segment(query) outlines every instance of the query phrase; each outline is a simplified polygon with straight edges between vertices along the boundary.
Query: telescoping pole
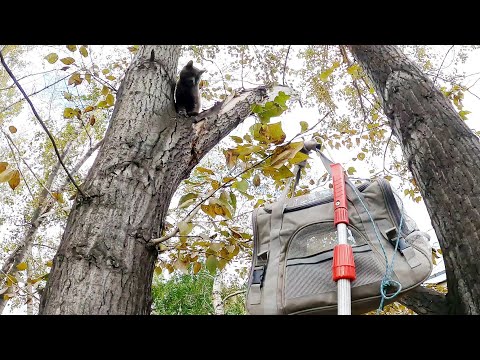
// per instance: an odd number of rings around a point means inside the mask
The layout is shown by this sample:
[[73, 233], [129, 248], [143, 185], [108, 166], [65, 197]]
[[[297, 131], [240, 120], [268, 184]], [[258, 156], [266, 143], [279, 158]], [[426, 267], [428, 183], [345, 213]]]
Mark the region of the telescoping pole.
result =
[[334, 249], [334, 253], [332, 270], [333, 274], [333, 280], [337, 282], [337, 293], [338, 315], [351, 315], [351, 281], [355, 280], [356, 276], [354, 260], [352, 248], [348, 243], [347, 238], [347, 226], [349, 222], [347, 206], [346, 187], [344, 171], [340, 164], [331, 164], [333, 182], [334, 200], [334, 224], [337, 228], [338, 242]]

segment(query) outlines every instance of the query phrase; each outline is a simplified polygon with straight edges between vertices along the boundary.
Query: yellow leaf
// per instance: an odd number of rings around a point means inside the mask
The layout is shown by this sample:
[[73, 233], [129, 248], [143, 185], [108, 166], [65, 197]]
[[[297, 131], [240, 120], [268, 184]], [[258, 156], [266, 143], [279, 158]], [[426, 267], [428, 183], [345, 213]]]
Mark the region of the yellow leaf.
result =
[[195, 263], [193, 267], [193, 273], [196, 274], [201, 270], [201, 263], [199, 262], [195, 262]]
[[72, 94], [71, 94], [68, 92], [64, 92], [63, 94], [65, 99], [70, 101], [71, 99], [72, 101]]
[[360, 160], [364, 160], [365, 158], [365, 154], [363, 153], [359, 153], [357, 156], [358, 159]]
[[81, 46], [79, 50], [80, 54], [84, 57], [87, 57], [88, 56], [88, 52], [85, 46]]
[[12, 126], [9, 126], [8, 130], [9, 128], [9, 130], [12, 134], [17, 132], [17, 130], [15, 126], [11, 125]]
[[213, 175], [214, 175], [214, 172], [212, 170], [202, 167], [198, 167], [197, 165], [196, 169], [198, 172], [202, 172], [207, 173]]
[[12, 175], [8, 182], [12, 190], [16, 190], [15, 189], [20, 183], [20, 173], [18, 170], [14, 170]]
[[75, 45], [66, 45], [67, 49], [71, 51], [71, 52], [75, 52], [77, 50], [77, 46]]
[[46, 56], [45, 55], [45, 59], [51, 64], [54, 64], [58, 59], [58, 55], [55, 53], [51, 53]]
[[160, 275], [162, 272], [162, 268], [157, 266], [156, 268], [155, 266], [155, 274]]
[[277, 147], [274, 152], [272, 156], [270, 166], [277, 169], [281, 167], [286, 161], [294, 157], [303, 147], [303, 142], [296, 142], [285, 146]]
[[103, 68], [102, 73], [105, 75], [111, 71], [108, 69], [104, 69]]
[[90, 85], [91, 81], [91, 75], [90, 73], [86, 73], [85, 75], [85, 79]]
[[7, 163], [9, 162], [0, 162], [0, 172], [1, 174], [4, 170], [5, 171], [9, 164]]
[[52, 196], [60, 203], [64, 203], [64, 199], [62, 193], [56, 192], [52, 192]]
[[112, 81], [116, 79], [113, 75], [110, 75], [106, 76], [107, 79]]
[[63, 58], [59, 60], [66, 65], [70, 65], [74, 63], [75, 61], [74, 59], [70, 57], [65, 57], [67, 58]]
[[53, 264], [52, 260], [50, 260], [46, 262], [46, 266], [48, 267], [52, 267], [53, 265]]
[[82, 80], [83, 80], [80, 75], [79, 73], [75, 72], [75, 73], [71, 75], [68, 81], [68, 85], [77, 85], [81, 84]]
[[258, 187], [259, 185], [260, 187], [260, 177], [257, 173], [254, 177], [253, 182], [254, 186]]
[[106, 101], [109, 106], [112, 106], [113, 105], [115, 100], [113, 95], [112, 94], [108, 94], [106, 97]]
[[92, 126], [94, 125], [96, 120], [94, 115], [92, 115], [89, 121], [90, 125]]
[[108, 87], [104, 85], [102, 88], [102, 92], [101, 90], [102, 95], [107, 95], [109, 93], [109, 89]]
[[10, 167], [0, 173], [0, 183], [9, 181], [13, 175], [14, 171], [15, 172], [14, 168]]
[[4, 294], [3, 297], [4, 301], [7, 301], [8, 299], [13, 298], [14, 295], [12, 294]]
[[84, 109], [84, 113], [86, 113], [94, 110], [95, 108], [92, 106], [88, 106]]
[[27, 267], [28, 267], [26, 262], [22, 262], [20, 263], [15, 267], [20, 271], [22, 271], [27, 269]]
[[216, 190], [220, 187], [220, 183], [216, 180], [212, 180], [214, 181], [211, 181], [212, 188], [215, 190]]

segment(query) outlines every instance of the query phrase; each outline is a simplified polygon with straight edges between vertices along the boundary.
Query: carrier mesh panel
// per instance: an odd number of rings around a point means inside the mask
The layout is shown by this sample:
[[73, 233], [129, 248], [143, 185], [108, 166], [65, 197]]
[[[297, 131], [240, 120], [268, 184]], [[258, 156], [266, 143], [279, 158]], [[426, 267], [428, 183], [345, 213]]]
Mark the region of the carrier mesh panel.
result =
[[[286, 299], [290, 299], [309, 295], [325, 293], [332, 291], [336, 291], [337, 285], [332, 279], [332, 259], [316, 264], [300, 264], [286, 267], [285, 293]], [[383, 277], [384, 273], [375, 262], [372, 252], [354, 253], [356, 268], [356, 280], [352, 283], [352, 287], [370, 284], [381, 281]]]
[[[333, 249], [337, 243], [337, 232], [332, 223], [317, 223], [304, 228], [297, 233], [291, 241], [287, 254], [287, 259], [305, 257], [309, 256]], [[362, 236], [354, 229], [348, 228], [348, 241], [350, 245], [357, 246], [366, 244], [366, 242]]]

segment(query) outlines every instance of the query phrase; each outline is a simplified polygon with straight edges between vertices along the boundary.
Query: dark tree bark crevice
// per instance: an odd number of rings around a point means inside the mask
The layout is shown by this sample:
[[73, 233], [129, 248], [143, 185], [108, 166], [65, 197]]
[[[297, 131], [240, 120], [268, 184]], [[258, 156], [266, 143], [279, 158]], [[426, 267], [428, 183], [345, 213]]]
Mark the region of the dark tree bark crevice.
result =
[[398, 299], [398, 302], [412, 310], [419, 315], [445, 315], [449, 313], [449, 308], [446, 296], [434, 290], [421, 286], [419, 286]]

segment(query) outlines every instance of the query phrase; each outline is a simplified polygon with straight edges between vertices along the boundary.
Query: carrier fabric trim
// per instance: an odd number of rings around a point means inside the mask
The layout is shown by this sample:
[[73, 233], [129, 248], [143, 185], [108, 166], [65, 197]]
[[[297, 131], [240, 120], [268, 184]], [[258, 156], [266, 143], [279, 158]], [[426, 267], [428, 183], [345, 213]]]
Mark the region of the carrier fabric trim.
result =
[[[298, 258], [288, 259], [285, 266], [290, 266], [306, 264], [314, 264], [329, 260], [333, 258], [333, 250], [329, 250], [318, 254], [312, 255], [302, 258]], [[353, 247], [353, 253], [359, 253], [371, 251], [371, 247], [367, 244], [359, 246]]]

